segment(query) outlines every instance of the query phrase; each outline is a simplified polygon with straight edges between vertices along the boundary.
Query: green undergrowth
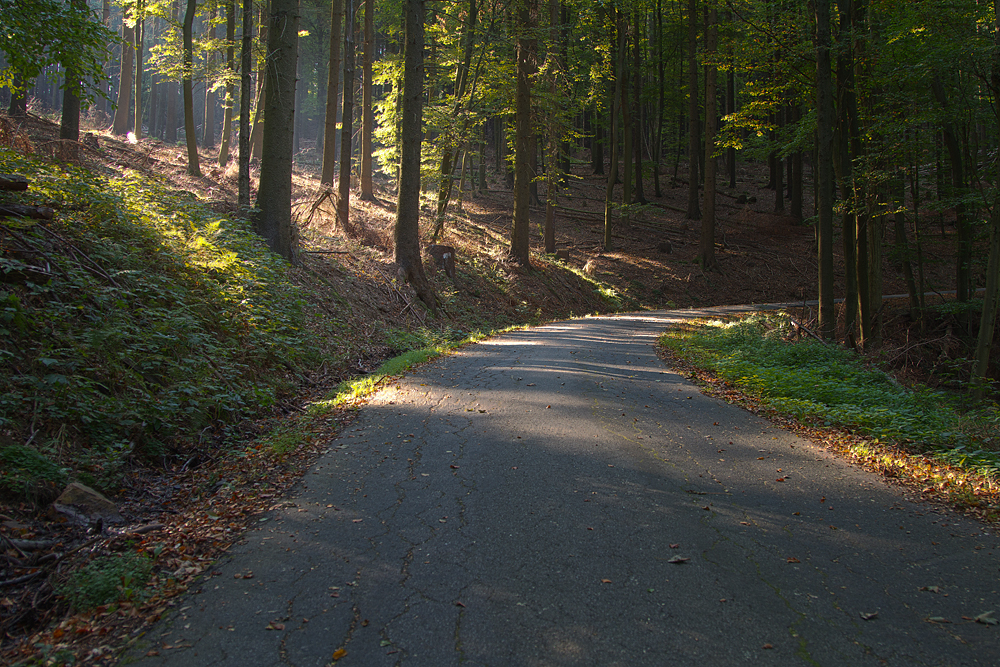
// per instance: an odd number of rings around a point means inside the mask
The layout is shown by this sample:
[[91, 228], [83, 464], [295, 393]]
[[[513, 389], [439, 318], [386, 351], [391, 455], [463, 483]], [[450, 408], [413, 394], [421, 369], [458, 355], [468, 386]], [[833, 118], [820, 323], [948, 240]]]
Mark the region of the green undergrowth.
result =
[[7, 201], [54, 207], [55, 220], [39, 224], [0, 219], [0, 456], [7, 464], [0, 475], [0, 490], [22, 495], [26, 488], [69, 470], [74, 478], [113, 489], [125, 463], [132, 456], [160, 456], [179, 440], [193, 438], [209, 426], [259, 414], [294, 387], [300, 368], [320, 361], [318, 347], [304, 332], [307, 315], [302, 292], [286, 279], [286, 265], [264, 247], [245, 221], [217, 215], [193, 195], [170, 189], [166, 182], [128, 172], [110, 179], [85, 170], [46, 163], [0, 149], [0, 173], [23, 173], [31, 182], [29, 193], [3, 195]]
[[790, 321], [784, 314], [756, 313], [731, 321], [702, 321], [666, 332], [659, 343], [697, 367], [709, 371], [759, 399], [768, 406], [799, 419], [811, 419], [828, 426], [845, 427], [872, 440], [900, 443], [932, 455], [946, 463], [966, 467], [991, 476], [1000, 473], [1000, 413], [995, 405], [968, 406], [963, 397], [925, 388], [905, 388], [883, 371], [867, 366], [855, 352], [811, 339], [790, 342]]
[[311, 404], [307, 413], [312, 416], [321, 416], [333, 409], [361, 400], [376, 391], [385, 381], [404, 374], [416, 366], [460, 347], [504, 332], [524, 328], [520, 326], [512, 326], [500, 331], [478, 331], [466, 333], [449, 329], [442, 333], [422, 328], [414, 332], [390, 332], [389, 339], [414, 348], [386, 361], [373, 373], [341, 382], [337, 388], [324, 398]]

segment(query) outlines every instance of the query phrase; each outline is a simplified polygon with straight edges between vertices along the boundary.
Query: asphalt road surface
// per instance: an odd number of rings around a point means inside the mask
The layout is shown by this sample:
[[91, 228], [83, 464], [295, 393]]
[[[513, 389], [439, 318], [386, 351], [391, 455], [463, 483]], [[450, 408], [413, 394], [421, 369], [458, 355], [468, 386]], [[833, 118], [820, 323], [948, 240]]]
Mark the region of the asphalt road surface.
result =
[[341, 666], [783, 665], [1000, 665], [1000, 627], [972, 620], [993, 609], [1000, 619], [1000, 539], [980, 524], [933, 506], [911, 502], [899, 489], [738, 408], [705, 396], [656, 358], [655, 339], [669, 323], [692, 313], [671, 311], [562, 322], [498, 337], [437, 360], [378, 394], [308, 473], [282, 506], [268, 514], [132, 651], [142, 665]]

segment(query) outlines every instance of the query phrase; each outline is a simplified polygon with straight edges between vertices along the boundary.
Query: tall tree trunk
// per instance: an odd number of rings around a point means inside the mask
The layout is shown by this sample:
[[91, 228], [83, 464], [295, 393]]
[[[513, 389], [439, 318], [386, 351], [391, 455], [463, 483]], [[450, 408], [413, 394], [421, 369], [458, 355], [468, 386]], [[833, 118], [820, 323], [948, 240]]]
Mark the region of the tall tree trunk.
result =
[[[620, 106], [622, 117], [622, 139], [623, 143], [622, 154], [622, 205], [632, 204], [633, 188], [633, 138], [632, 107], [630, 96], [630, 72], [627, 66], [622, 71], [622, 82]], [[629, 25], [629, 16], [622, 11], [621, 17], [622, 29], [625, 33], [626, 39], [624, 46], [625, 52], [623, 56], [627, 64], [628, 58], [629, 40], [633, 32], [637, 27]], [[623, 218], [627, 218], [627, 209], [623, 209]]]
[[816, 78], [817, 142], [818, 240], [818, 272], [819, 326], [821, 334], [827, 340], [834, 339], [836, 332], [836, 314], [834, 302], [833, 247], [833, 134], [834, 112], [831, 65], [830, 0], [814, 0], [816, 20], [816, 49], [817, 71]]
[[[80, 115], [81, 106], [80, 101], [80, 78], [72, 67], [66, 66], [59, 138], [69, 143], [64, 145], [64, 157], [71, 159], [76, 159], [78, 155], [78, 150]], [[75, 11], [82, 13], [87, 11], [86, 0], [72, 0], [71, 5]]]
[[514, 185], [514, 206], [511, 238], [510, 255], [520, 266], [530, 266], [529, 252], [530, 216], [529, 206], [531, 191], [533, 146], [535, 138], [531, 122], [531, 99], [530, 78], [533, 67], [532, 59], [534, 51], [530, 32], [534, 27], [531, 22], [535, 13], [532, 4], [537, 0], [518, 0], [516, 56], [517, 60], [516, 81], [516, 117]]
[[404, 0], [403, 8], [405, 17], [403, 86], [401, 101], [400, 163], [396, 215], [394, 230], [394, 261], [399, 266], [399, 275], [413, 286], [417, 294], [433, 313], [437, 311], [436, 297], [426, 278], [421, 259], [419, 233], [420, 211], [420, 164], [422, 133], [422, 111], [424, 70], [423, 57], [424, 35], [424, 0]]
[[[546, 175], [546, 208], [543, 229], [544, 252], [550, 254], [555, 252], [555, 225], [554, 221], [558, 180], [557, 176], [558, 146], [558, 126], [554, 113], [550, 116], [547, 130], [548, 140], [549, 163]], [[555, 50], [550, 47], [550, 63], [549, 67], [550, 83], [550, 96], [556, 100], [557, 91], [558, 61], [553, 55]], [[554, 32], [560, 21], [559, 0], [549, 0], [549, 19], [550, 31]]]
[[[970, 380], [970, 384], [974, 397], [981, 400], [985, 392], [985, 379], [988, 374], [990, 353], [994, 336], [1000, 293], [1000, 193], [994, 195], [994, 203], [990, 218], [990, 248], [987, 271], [987, 282], [977, 341], [974, 364]], [[995, 119], [1000, 126], [1000, 98], [995, 94], [1000, 88], [1000, 0], [994, 0], [994, 45], [996, 49], [994, 53], [991, 71]], [[1000, 167], [998, 169], [995, 185], [1000, 185]]]
[[617, 31], [617, 47], [616, 52], [615, 85], [611, 100], [610, 111], [609, 136], [611, 143], [610, 165], [606, 187], [605, 207], [604, 216], [604, 240], [603, 247], [605, 251], [611, 251], [613, 243], [613, 192], [614, 186], [618, 179], [618, 161], [617, 120], [621, 102], [622, 81], [626, 57], [626, 50], [627, 46], [626, 35], [622, 21], [619, 16], [616, 21]]
[[657, 121], [654, 133], [655, 141], [653, 159], [654, 191], [657, 198], [662, 197], [662, 192], [660, 178], [660, 171], [663, 147], [663, 133], [665, 102], [665, 71], [663, 51], [663, 29], [662, 6], [661, 0], [656, 0], [654, 15], [656, 22], [655, 26], [657, 59], [657, 79], [658, 87], [656, 116]]
[[227, 45], [227, 71], [229, 76], [226, 86], [224, 119], [219, 158], [219, 166], [224, 167], [228, 164], [229, 158], [232, 130], [234, 99], [234, 83], [232, 78], [235, 74], [235, 0], [227, 0], [226, 4], [227, 20], [226, 35]]
[[193, 22], [197, 7], [197, 0], [188, 0], [183, 27], [184, 70], [183, 87], [185, 129], [188, 161], [187, 174], [194, 176], [201, 176], [194, 118], [192, 81], [193, 77]]
[[[167, 101], [166, 115], [165, 142], [173, 144], [177, 143], [177, 101], [178, 95], [177, 84], [173, 79], [167, 83], [166, 94]], [[173, 0], [171, 7], [171, 26], [176, 26], [179, 14], [179, 0]]]
[[[251, 159], [260, 159], [263, 148], [263, 138], [264, 114], [267, 103], [266, 97], [267, 93], [265, 65], [263, 63], [257, 73], [257, 97], [255, 105], [253, 128], [251, 132]], [[259, 43], [267, 44], [268, 39], [269, 22], [268, 18], [271, 0], [263, 2], [260, 11]]]
[[355, 68], [354, 63], [354, 0], [346, 0], [345, 7], [344, 50], [344, 73], [342, 123], [337, 208], [338, 219], [344, 231], [350, 229], [349, 224], [350, 186], [352, 163], [352, 145]]
[[[965, 204], [960, 199], [965, 195], [966, 183], [963, 155], [959, 139], [959, 133], [952, 120], [947, 120], [942, 127], [942, 133], [951, 164], [952, 186], [951, 196], [959, 200], [955, 203], [958, 250], [956, 254], [956, 299], [963, 302], [970, 299], [972, 246], [972, 229], [966, 210]], [[954, 113], [950, 108], [950, 104], [943, 83], [936, 76], [932, 83], [933, 91], [946, 115], [953, 117]]]
[[122, 37], [122, 54], [120, 68], [119, 85], [116, 110], [113, 122], [112, 133], [116, 135], [125, 135], [128, 131], [132, 91], [134, 51], [133, 45], [134, 39], [134, 32], [132, 28], [125, 24], [123, 18]]
[[363, 67], [362, 98], [361, 168], [360, 187], [360, 199], [368, 201], [374, 201], [373, 178], [372, 145], [374, 126], [374, 118], [372, 94], [373, 76], [372, 68], [374, 56], [374, 0], [364, 0], [365, 4], [364, 27], [364, 39], [365, 45]]
[[860, 155], [860, 127], [858, 116], [853, 50], [854, 0], [838, 2], [840, 25], [838, 43], [842, 45], [837, 57], [837, 105], [839, 125], [837, 151], [839, 155], [835, 162], [839, 175], [840, 190], [845, 201], [842, 219], [842, 233], [845, 274], [844, 310], [845, 314], [845, 336], [851, 345], [855, 345], [858, 322], [859, 289], [857, 280], [858, 270], [858, 216], [861, 198], [855, 188], [853, 160]]
[[632, 30], [635, 73], [633, 80], [633, 93], [632, 104], [634, 108], [632, 136], [635, 165], [635, 186], [632, 202], [640, 204], [648, 203], [644, 194], [642, 173], [643, 167], [642, 153], [643, 145], [643, 133], [641, 92], [643, 84], [641, 52], [640, 44], [641, 40], [640, 31], [644, 22], [640, 19], [645, 15], [635, 11], [633, 21], [634, 25]]
[[250, 136], [250, 102], [253, 91], [251, 76], [253, 31], [254, 22], [253, 9], [253, 0], [243, 0], [241, 26], [242, 33], [241, 46], [241, 60], [240, 69], [241, 73], [238, 151], [238, 204], [242, 213], [250, 208], [251, 193], [250, 172], [251, 149]]
[[141, 139], [143, 135], [142, 128], [142, 97], [144, 67], [143, 62], [145, 35], [145, 21], [143, 0], [138, 0], [135, 7], [136, 15], [136, 23], [134, 31], [135, 45], [135, 55], [134, 108], [135, 108], [133, 130], [136, 140]]
[[692, 220], [701, 219], [701, 212], [699, 206], [699, 154], [700, 148], [699, 125], [698, 89], [697, 43], [698, 23], [697, 0], [689, 0], [688, 57], [689, 61], [688, 82], [689, 112], [689, 140], [688, 147], [689, 169], [689, 180], [688, 203], [686, 218]]
[[[706, 64], [705, 103], [705, 157], [704, 212], [702, 217], [700, 243], [697, 257], [704, 270], [715, 269], [717, 264], [714, 252], [714, 240], [716, 197], [716, 160], [714, 154], [714, 147], [717, 119], [717, 68], [712, 64]], [[705, 51], [706, 63], [711, 63], [714, 58], [717, 45], [717, 8], [715, 0], [706, 0], [709, 4], [706, 30]]]
[[271, 0], [269, 15], [265, 85], [267, 105], [264, 118], [262, 159], [257, 201], [258, 212], [254, 221], [255, 231], [264, 238], [271, 249], [291, 263], [297, 264], [296, 241], [291, 219], [292, 144], [293, 138], [299, 15], [299, 0]]
[[[212, 82], [206, 80], [205, 85], [205, 102], [202, 147], [210, 149], [215, 147], [215, 114], [216, 94], [213, 88]], [[210, 24], [209, 33], [210, 40], [214, 41], [217, 35], [216, 26], [213, 20], [215, 16], [215, 10], [212, 10], [209, 17]], [[215, 56], [214, 50], [206, 55], [207, 64], [210, 70], [214, 64]]]
[[343, 0], [331, 0], [331, 26], [329, 48], [330, 53], [325, 114], [323, 153], [321, 176], [321, 183], [325, 185], [332, 185], [334, 177], [336, 160], [336, 140], [337, 98], [340, 79], [341, 58], [340, 53], [341, 32], [344, 21], [343, 10]]

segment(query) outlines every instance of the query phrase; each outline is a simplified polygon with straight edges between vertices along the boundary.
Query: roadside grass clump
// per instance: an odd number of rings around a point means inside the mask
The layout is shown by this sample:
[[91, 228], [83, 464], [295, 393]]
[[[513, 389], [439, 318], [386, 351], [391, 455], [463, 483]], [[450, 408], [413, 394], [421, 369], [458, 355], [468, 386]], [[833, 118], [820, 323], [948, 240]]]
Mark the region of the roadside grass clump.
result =
[[759, 313], [728, 321], [701, 321], [666, 332], [660, 339], [662, 345], [695, 366], [708, 371], [752, 395], [767, 406], [798, 419], [817, 421], [820, 425], [844, 427], [875, 442], [898, 443], [922, 452], [929, 452], [943, 462], [994, 475], [1000, 472], [1000, 416], [995, 407], [981, 407], [974, 411], [965, 410], [961, 397], [923, 387], [907, 388], [882, 371], [868, 366], [852, 351], [810, 339], [790, 342], [791, 323], [785, 314]]
[[121, 553], [96, 558], [71, 574], [64, 582], [56, 586], [56, 592], [64, 597], [75, 611], [87, 611], [97, 607], [122, 602], [132, 602], [144, 599], [145, 595], [144, 588], [151, 578], [153, 567], [153, 558], [148, 555], [136, 553]]
[[0, 435], [13, 442], [30, 443], [29, 447], [75, 477], [85, 476], [104, 488], [113, 488], [131, 456], [162, 456], [207, 428], [262, 413], [294, 387], [301, 369], [318, 362], [320, 354], [313, 338], [306, 334], [308, 317], [302, 292], [287, 279], [287, 264], [267, 250], [245, 220], [219, 216], [193, 194], [171, 190], [165, 181], [131, 172], [109, 177], [0, 150], [0, 173], [23, 173], [31, 183], [28, 193], [3, 193], [6, 201], [49, 206], [57, 210], [54, 221], [36, 224], [15, 220], [0, 220]]

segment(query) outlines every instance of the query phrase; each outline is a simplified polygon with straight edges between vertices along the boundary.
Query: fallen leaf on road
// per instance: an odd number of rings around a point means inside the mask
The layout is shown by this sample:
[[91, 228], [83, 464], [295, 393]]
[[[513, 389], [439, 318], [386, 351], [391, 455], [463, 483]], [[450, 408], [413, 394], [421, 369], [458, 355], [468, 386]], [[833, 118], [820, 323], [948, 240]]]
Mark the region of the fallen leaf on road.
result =
[[784, 482], [786, 479], [786, 477], [780, 477], [775, 479], [778, 482]]
[[669, 545], [669, 548], [674, 549], [676, 549], [680, 547], [680, 545], [676, 543], [674, 543]]
[[601, 579], [601, 583], [611, 583], [613, 582], [609, 579]]
[[283, 623], [270, 622], [266, 627], [265, 630], [277, 630], [279, 631], [284, 630], [285, 627]]
[[466, 606], [465, 604], [460, 601], [455, 601], [455, 605], [459, 607], [465, 608]]
[[453, 469], [459, 469], [459, 466], [457, 465], [450, 465], [450, 468]]
[[690, 561], [690, 558], [686, 557], [678, 556], [674, 556], [666, 562], [676, 564], [681, 564]]
[[859, 612], [860, 617], [864, 620], [872, 620], [878, 617], [878, 611], [874, 612], [868, 612], [870, 613], [863, 612]]
[[347, 655], [347, 650], [343, 648], [339, 648], [332, 653], [332, 658], [335, 662], [339, 660]]
[[772, 644], [768, 643], [765, 643], [762, 648], [765, 649], [772, 649], [774, 648]]
[[536, 383], [527, 383], [526, 386], [536, 386]]
[[786, 560], [787, 563], [799, 563], [801, 562], [798, 558], [792, 557], [788, 557]]
[[742, 525], [750, 526], [751, 525], [750, 522], [742, 521], [739, 523]]
[[994, 611], [987, 611], [974, 618], [975, 622], [984, 624], [989, 625], [996, 625], [1000, 624], [1000, 620], [999, 620], [993, 616]]
[[934, 617], [929, 617], [925, 620], [932, 623], [950, 623], [950, 621], [944, 617], [936, 616]]
[[940, 593], [941, 591], [940, 586], [925, 586], [918, 589], [920, 591], [925, 591], [935, 593]]
[[363, 521], [363, 519], [355, 519], [351, 521], [354, 523], [359, 523]]
[[592, 527], [588, 527], [587, 530], [591, 530], [591, 531], [595, 529]]

